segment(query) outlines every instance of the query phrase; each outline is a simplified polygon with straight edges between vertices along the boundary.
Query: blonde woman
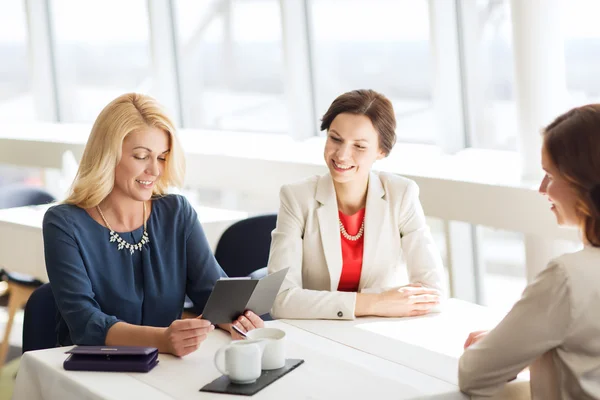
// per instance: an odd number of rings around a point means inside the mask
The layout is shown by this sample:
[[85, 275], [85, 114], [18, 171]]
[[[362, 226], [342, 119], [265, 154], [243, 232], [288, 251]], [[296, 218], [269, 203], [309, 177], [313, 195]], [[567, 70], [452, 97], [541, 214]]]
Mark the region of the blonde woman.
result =
[[[214, 326], [204, 319], [180, 319], [186, 293], [200, 310], [204, 305], [216, 281], [225, 275], [213, 256], [195, 211], [183, 196], [166, 194], [169, 187], [181, 185], [184, 177], [185, 164], [183, 151], [176, 138], [173, 124], [156, 101], [148, 96], [133, 93], [120, 96], [105, 107], [94, 124], [69, 196], [62, 204], [50, 208], [44, 217], [43, 230], [46, 267], [60, 314], [58, 330], [58, 345], [136, 345], [156, 347], [162, 352], [182, 356], [195, 351]], [[264, 325], [260, 318], [249, 312], [234, 323], [245, 331]], [[222, 329], [231, 330], [229, 324]]]
[[330, 173], [309, 178], [301, 182], [283, 186], [281, 190], [281, 204], [276, 228], [273, 232], [268, 267], [270, 273], [290, 267], [271, 312], [278, 318], [331, 319], [351, 319], [367, 315], [392, 317], [425, 315], [438, 305], [441, 292], [444, 288], [442, 262], [429, 230], [418, 196], [419, 189], [415, 182], [394, 174], [372, 171], [373, 164], [389, 154], [396, 140], [394, 111], [391, 102], [384, 96], [372, 90], [357, 90], [338, 95], [322, 118], [321, 130], [328, 131], [323, 157]]

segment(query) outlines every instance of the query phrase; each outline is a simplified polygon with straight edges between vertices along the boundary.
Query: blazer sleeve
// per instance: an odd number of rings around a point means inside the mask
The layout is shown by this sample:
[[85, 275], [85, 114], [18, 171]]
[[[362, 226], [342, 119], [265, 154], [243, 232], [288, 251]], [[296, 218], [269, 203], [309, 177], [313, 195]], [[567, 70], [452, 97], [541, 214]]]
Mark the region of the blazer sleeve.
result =
[[430, 230], [427, 224], [422, 206], [419, 199], [419, 189], [416, 183], [411, 181], [407, 187], [403, 197], [400, 209], [399, 225], [402, 249], [406, 259], [409, 280], [412, 284], [418, 282], [428, 287], [434, 288], [444, 292], [445, 290], [444, 277], [444, 271], [440, 254], [431, 234]]
[[536, 280], [527, 286], [521, 298], [502, 321], [480, 341], [469, 347], [462, 356], [459, 362], [459, 385], [461, 390], [473, 396], [491, 396], [500, 390], [503, 385], [546, 352], [561, 345], [566, 337], [572, 319], [569, 282], [563, 266], [553, 261], [547, 268], [539, 274]]
[[354, 319], [356, 293], [323, 291], [304, 289], [302, 282], [303, 254], [303, 239], [305, 224], [305, 218], [290, 186], [283, 186], [280, 192], [280, 207], [278, 215], [276, 228], [273, 232], [268, 265], [268, 273], [273, 273], [285, 268], [290, 268], [275, 300], [271, 314], [276, 318], [303, 319]]
[[108, 330], [119, 321], [116, 317], [104, 313], [97, 302], [80, 252], [79, 246], [70, 223], [64, 215], [56, 210], [51, 209], [44, 215], [43, 228], [44, 252], [47, 272], [58, 308], [68, 327], [70, 336], [74, 344], [81, 345], [104, 345]]

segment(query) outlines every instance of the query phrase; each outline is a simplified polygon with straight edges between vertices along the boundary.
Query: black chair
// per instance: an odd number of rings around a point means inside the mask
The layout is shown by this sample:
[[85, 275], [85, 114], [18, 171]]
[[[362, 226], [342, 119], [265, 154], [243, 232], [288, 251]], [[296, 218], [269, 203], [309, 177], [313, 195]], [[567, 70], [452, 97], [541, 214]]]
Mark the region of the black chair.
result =
[[215, 258], [228, 276], [233, 277], [243, 277], [251, 275], [256, 278], [259, 278], [266, 275], [266, 268], [268, 260], [271, 242], [271, 232], [276, 228], [277, 214], [268, 214], [247, 218], [232, 225], [223, 233], [216, 246]]
[[[233, 277], [244, 277], [249, 276], [255, 279], [259, 279], [267, 275], [267, 265], [271, 242], [271, 232], [276, 228], [277, 214], [267, 214], [248, 218], [233, 224], [223, 233], [218, 242], [215, 252], [215, 258], [228, 276]], [[190, 311], [194, 314], [199, 314], [199, 310], [195, 310], [190, 300], [186, 297], [187, 302], [185, 310]], [[265, 320], [273, 319], [268, 313], [261, 316]]]
[[[44, 283], [36, 279], [27, 275], [12, 272], [1, 269], [0, 272], [2, 279], [8, 282], [8, 291], [9, 295], [8, 310], [8, 320], [5, 330], [3, 342], [0, 346], [0, 367], [3, 366], [9, 347], [8, 341], [16, 312], [24, 307], [30, 297], [36, 288], [40, 287]], [[3, 187], [0, 187], [0, 209], [48, 204], [55, 200], [53, 196], [42, 188], [34, 187], [22, 184], [16, 184]]]
[[43, 189], [22, 184], [16, 184], [4, 187], [0, 187], [0, 209], [12, 208], [17, 207], [48, 204], [56, 200], [50, 193], [49, 193]]
[[57, 323], [57, 308], [50, 284], [46, 283], [41, 286], [34, 291], [27, 302], [25, 308], [23, 324], [23, 333], [22, 350], [23, 352], [57, 347], [57, 335], [56, 331]]

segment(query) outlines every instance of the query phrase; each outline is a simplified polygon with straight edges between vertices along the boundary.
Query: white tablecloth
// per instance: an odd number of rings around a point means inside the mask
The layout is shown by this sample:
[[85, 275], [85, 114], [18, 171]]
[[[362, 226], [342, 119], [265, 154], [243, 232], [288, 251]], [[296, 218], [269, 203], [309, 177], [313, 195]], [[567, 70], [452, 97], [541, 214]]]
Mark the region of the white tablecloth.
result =
[[[401, 365], [319, 336], [280, 321], [275, 321], [267, 324], [287, 331], [287, 358], [301, 358], [306, 362], [252, 397], [262, 399], [335, 399], [374, 398], [414, 399], [447, 393], [448, 399], [465, 399], [458, 392], [456, 386]], [[62, 399], [66, 400], [93, 399], [203, 399], [208, 398], [223, 399], [240, 397], [199, 392], [200, 388], [217, 378], [220, 374], [213, 365], [213, 357], [216, 350], [231, 340], [223, 331], [214, 331], [196, 352], [183, 358], [161, 354], [158, 366], [148, 373], [107, 373], [72, 371], [65, 371], [62, 367], [67, 347], [24, 353], [18, 373], [13, 400]]]
[[365, 352], [424, 373], [457, 386], [458, 360], [463, 351], [463, 344], [471, 331], [492, 328], [503, 318], [504, 314], [495, 312], [485, 307], [457, 299], [449, 299], [444, 303], [442, 312], [414, 318], [359, 318], [353, 321], [317, 320], [285, 320], [285, 322], [320, 336], [345, 345], [360, 349]]

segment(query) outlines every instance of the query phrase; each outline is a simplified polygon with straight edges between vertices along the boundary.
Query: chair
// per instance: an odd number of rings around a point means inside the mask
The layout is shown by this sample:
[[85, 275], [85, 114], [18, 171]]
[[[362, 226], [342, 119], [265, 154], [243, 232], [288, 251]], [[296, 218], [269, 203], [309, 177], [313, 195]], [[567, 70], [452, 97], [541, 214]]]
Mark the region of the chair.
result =
[[0, 187], [0, 209], [47, 204], [55, 201], [55, 198], [48, 192], [41, 188], [29, 186], [22, 184], [17, 184], [4, 187]]
[[25, 308], [23, 324], [23, 335], [22, 348], [23, 352], [56, 347], [57, 343], [57, 336], [56, 332], [57, 320], [57, 308], [50, 284], [46, 283], [34, 290], [26, 304]]
[[216, 259], [228, 276], [235, 277], [244, 277], [252, 274], [256, 279], [266, 275], [266, 268], [268, 260], [271, 242], [271, 232], [276, 228], [277, 214], [268, 214], [263, 215], [247, 218], [232, 225], [223, 233], [217, 244], [215, 255]]
[[[223, 233], [218, 242], [215, 252], [215, 258], [226, 274], [231, 277], [244, 277], [249, 276], [254, 279], [259, 279], [267, 275], [267, 265], [271, 241], [271, 233], [276, 227], [277, 214], [267, 214], [248, 218], [233, 224]], [[184, 308], [184, 317], [192, 317], [199, 314], [190, 301]], [[272, 320], [268, 313], [261, 317], [265, 320]]]
[[[271, 233], [276, 228], [277, 214], [266, 214], [245, 219], [235, 223], [228, 228], [222, 235], [219, 240], [215, 252], [215, 258], [228, 276], [233, 277], [242, 277], [249, 276], [254, 279], [259, 279], [267, 275], [267, 266], [271, 242]], [[264, 320], [272, 320], [271, 316], [268, 313], [261, 316]]]
[[[44, 283], [34, 278], [23, 274], [9, 272], [2, 269], [0, 272], [1, 277], [8, 283], [8, 292], [9, 296], [8, 305], [8, 319], [2, 343], [0, 346], [0, 369], [3, 365], [8, 351], [10, 334], [14, 320], [17, 311], [24, 307], [30, 297], [36, 288], [40, 287]], [[21, 184], [17, 184], [0, 188], [0, 209], [27, 206], [40, 205], [49, 203], [55, 200], [51, 194], [42, 189]]]

